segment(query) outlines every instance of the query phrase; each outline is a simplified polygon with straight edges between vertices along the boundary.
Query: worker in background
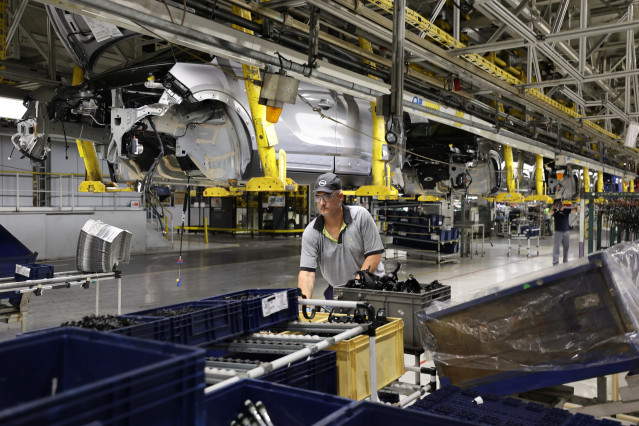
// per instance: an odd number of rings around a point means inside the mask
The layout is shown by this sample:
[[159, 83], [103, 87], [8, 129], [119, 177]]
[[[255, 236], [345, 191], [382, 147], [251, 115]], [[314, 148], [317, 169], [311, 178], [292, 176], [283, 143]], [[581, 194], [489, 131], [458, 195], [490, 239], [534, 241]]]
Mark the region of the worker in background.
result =
[[550, 209], [547, 205], [544, 210], [544, 216], [545, 224], [548, 236], [552, 236], [552, 229], [551, 225], [552, 215], [550, 212]]
[[384, 275], [384, 268], [381, 258], [384, 248], [376, 225], [371, 215], [365, 208], [357, 206], [347, 206], [342, 204], [344, 196], [341, 179], [333, 173], [327, 173], [319, 176], [314, 186], [314, 196], [320, 214], [307, 226], [303, 234], [298, 285], [303, 295], [310, 299], [313, 293], [316, 271], [318, 266], [323, 276], [330, 284], [324, 293], [324, 297], [329, 300], [333, 300], [333, 286], [342, 285], [354, 277], [357, 271], [369, 269], [369, 271], [380, 276]]
[[578, 206], [575, 208], [570, 208], [564, 207], [562, 200], [555, 200], [554, 207], [554, 213], [553, 215], [555, 227], [555, 232], [553, 244], [553, 266], [559, 263], [559, 258], [560, 246], [563, 246], [563, 261], [565, 264], [568, 260], [569, 242], [569, 234], [570, 228], [569, 219], [571, 212], [578, 212]]

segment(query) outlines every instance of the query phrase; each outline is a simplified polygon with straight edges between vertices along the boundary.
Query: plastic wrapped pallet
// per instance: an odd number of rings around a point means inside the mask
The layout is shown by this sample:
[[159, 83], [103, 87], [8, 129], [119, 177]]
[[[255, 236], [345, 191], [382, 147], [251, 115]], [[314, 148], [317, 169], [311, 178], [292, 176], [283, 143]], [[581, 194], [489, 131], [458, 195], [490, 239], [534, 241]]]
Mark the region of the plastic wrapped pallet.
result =
[[108, 272], [113, 271], [120, 263], [128, 263], [130, 258], [130, 249], [132, 234], [128, 231], [106, 224], [99, 220], [90, 219], [84, 224], [79, 235], [76, 258], [76, 267], [78, 271], [87, 272]]
[[421, 337], [425, 349], [431, 353], [443, 384], [451, 384], [466, 388], [474, 387], [484, 392], [507, 394], [559, 384], [632, 369], [639, 367], [639, 243], [626, 243], [581, 259], [503, 283], [493, 288], [455, 297], [446, 302], [438, 302], [417, 313]]

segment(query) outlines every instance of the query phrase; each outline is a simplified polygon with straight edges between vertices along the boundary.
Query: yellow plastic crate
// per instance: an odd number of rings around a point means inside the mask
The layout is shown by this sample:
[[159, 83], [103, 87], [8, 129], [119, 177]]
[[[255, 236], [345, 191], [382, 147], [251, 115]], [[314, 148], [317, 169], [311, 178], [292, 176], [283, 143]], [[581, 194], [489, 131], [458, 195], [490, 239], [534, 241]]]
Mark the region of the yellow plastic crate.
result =
[[[369, 336], [361, 335], [341, 342], [328, 348], [337, 353], [338, 395], [357, 400], [361, 400], [371, 395], [369, 348]], [[390, 322], [376, 330], [377, 390], [396, 380], [404, 374], [404, 355], [403, 322], [401, 318], [389, 318]], [[312, 322], [326, 322], [328, 318], [328, 313], [317, 313]], [[300, 321], [307, 321], [300, 315]]]

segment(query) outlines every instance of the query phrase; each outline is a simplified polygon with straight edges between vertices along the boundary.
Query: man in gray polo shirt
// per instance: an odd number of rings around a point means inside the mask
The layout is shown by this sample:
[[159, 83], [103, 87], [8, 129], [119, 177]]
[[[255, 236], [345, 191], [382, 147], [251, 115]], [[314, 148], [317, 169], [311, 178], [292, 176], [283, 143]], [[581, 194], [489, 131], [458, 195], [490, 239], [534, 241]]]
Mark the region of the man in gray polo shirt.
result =
[[319, 266], [322, 275], [330, 284], [324, 293], [325, 299], [333, 299], [333, 286], [342, 285], [354, 277], [356, 271], [369, 269], [377, 275], [384, 275], [384, 268], [381, 258], [384, 248], [375, 223], [371, 215], [365, 208], [357, 206], [346, 206], [342, 204], [343, 198], [341, 178], [332, 173], [327, 173], [318, 177], [314, 189], [315, 198], [320, 214], [306, 228], [303, 234], [298, 286], [307, 298], [312, 298], [316, 270]]

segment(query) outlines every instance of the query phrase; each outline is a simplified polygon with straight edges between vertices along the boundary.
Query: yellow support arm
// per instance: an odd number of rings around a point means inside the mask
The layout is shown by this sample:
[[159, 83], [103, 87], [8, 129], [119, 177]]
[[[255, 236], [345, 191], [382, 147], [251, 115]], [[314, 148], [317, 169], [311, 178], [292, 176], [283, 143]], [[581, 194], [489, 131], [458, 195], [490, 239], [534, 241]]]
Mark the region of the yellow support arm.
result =
[[[249, 105], [256, 136], [258, 151], [265, 177], [252, 178], [247, 184], [246, 191], [297, 191], [298, 185], [290, 179], [286, 178], [285, 169], [286, 160], [284, 151], [280, 149], [280, 167], [278, 167], [275, 150], [278, 140], [273, 123], [266, 122], [266, 107], [258, 103], [261, 89], [261, 77], [259, 68], [248, 65], [243, 65], [243, 72]], [[248, 20], [252, 20], [250, 12], [237, 6], [232, 6], [233, 13]], [[233, 28], [244, 32], [253, 35], [253, 31], [233, 24]]]
[[543, 184], [544, 180], [543, 179], [544, 175], [543, 166], [543, 158], [540, 154], [536, 154], [536, 171], [535, 175], [536, 179], [536, 191], [537, 195], [544, 195], [543, 188]]
[[[553, 202], [552, 198], [544, 194], [544, 180], [543, 163], [543, 159], [542, 155], [536, 154], [536, 169], [535, 173], [536, 195], [530, 195], [525, 198], [525, 201], [540, 201], [549, 204]], [[523, 161], [520, 162], [523, 164]]]
[[[91, 192], [95, 193], [114, 192], [132, 192], [133, 188], [129, 186], [123, 188], [119, 188], [114, 184], [110, 182], [104, 182], [102, 178], [102, 173], [94, 143], [84, 140], [76, 139], [79, 155], [84, 161], [86, 172], [86, 180], [81, 183], [78, 188], [79, 192]], [[84, 79], [84, 72], [76, 63], [74, 70], [72, 80], [72, 85], [76, 85], [81, 84]]]
[[[376, 102], [371, 102], [371, 106], [373, 126], [373, 133], [372, 166], [372, 186], [385, 185], [385, 163], [382, 159], [384, 145], [386, 145], [385, 136], [385, 123], [384, 119], [376, 114]], [[372, 53], [372, 44], [367, 40], [359, 36], [359, 43], [360, 47]], [[367, 60], [363, 61], [368, 64], [374, 69], [376, 64]], [[373, 79], [377, 80], [377, 77], [369, 75]]]
[[586, 193], [591, 192], [590, 189], [590, 183], [589, 168], [585, 167], [584, 166], [583, 170], [584, 188]]
[[[106, 186], [103, 182], [102, 173], [94, 144], [89, 141], [78, 139], [76, 139], [79, 155], [84, 160], [86, 172], [86, 180], [80, 184], [79, 191], [82, 192], [95, 192], [99, 193], [106, 192]], [[74, 68], [72, 80], [72, 85], [78, 85], [82, 83], [84, 79], [84, 71], [76, 64]]]
[[635, 187], [635, 182], [634, 178], [630, 180], [630, 192], [634, 193]]
[[507, 181], [507, 187], [508, 193], [516, 193], [516, 186], [514, 178], [513, 162], [513, 158], [512, 147], [507, 145], [503, 145], [504, 156], [505, 160], [506, 175]]
[[[372, 149], [372, 181], [371, 185], [363, 186], [357, 189], [354, 195], [361, 196], [370, 196], [377, 197], [381, 200], [398, 199], [398, 190], [391, 186], [390, 169], [389, 165], [382, 159], [385, 143], [385, 123], [384, 119], [376, 114], [376, 102], [371, 102], [373, 128]], [[360, 47], [372, 52], [372, 44], [367, 40], [360, 37], [359, 42]], [[363, 61], [375, 68], [376, 64], [367, 60]], [[368, 75], [372, 78], [378, 80], [375, 76]]]
[[495, 195], [495, 201], [499, 202], [516, 203], [520, 203], [525, 201], [525, 198], [520, 194], [516, 192], [516, 185], [514, 177], [513, 155], [511, 146], [503, 145], [505, 163], [508, 192]]
[[597, 190], [597, 192], [601, 193], [604, 192], [604, 186], [603, 171], [598, 171]]
[[[273, 190], [284, 190], [285, 182], [276, 183], [279, 179], [275, 148], [278, 143], [277, 136], [272, 123], [266, 122], [266, 107], [258, 102], [261, 89], [261, 77], [259, 68], [248, 65], [242, 65], [245, 84], [251, 114], [257, 140], [257, 145], [263, 171], [264, 171], [264, 178], [254, 178], [249, 181], [254, 190], [264, 190], [261, 188], [270, 188], [274, 185], [280, 187]], [[237, 15], [248, 20], [252, 19], [250, 12], [237, 6], [232, 6], [232, 12]], [[233, 28], [244, 32], [253, 35], [253, 31], [236, 25], [232, 25]], [[265, 179], [260, 183], [260, 179]]]

